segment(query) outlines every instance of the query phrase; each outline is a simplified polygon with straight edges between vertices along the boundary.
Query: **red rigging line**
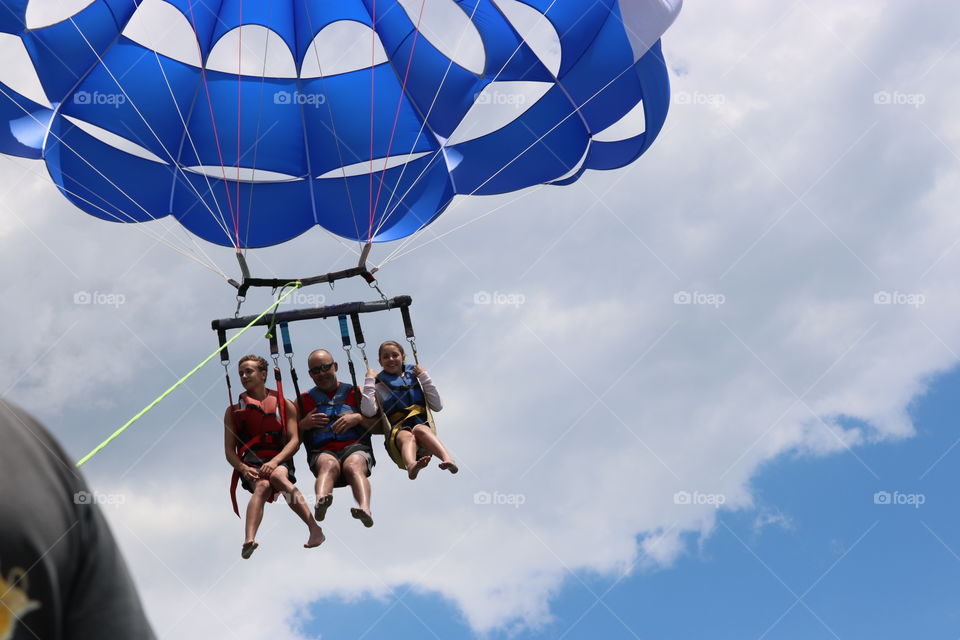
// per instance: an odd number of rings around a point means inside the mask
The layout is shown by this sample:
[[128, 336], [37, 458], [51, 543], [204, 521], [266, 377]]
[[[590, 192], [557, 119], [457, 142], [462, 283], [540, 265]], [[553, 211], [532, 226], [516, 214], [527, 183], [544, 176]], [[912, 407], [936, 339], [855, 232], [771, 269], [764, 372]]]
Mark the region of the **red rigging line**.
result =
[[[399, 96], [394, 120], [389, 140], [383, 168], [381, 172], [377, 195], [372, 211], [376, 211], [378, 207], [387, 169], [400, 115], [403, 100], [406, 90], [413, 58], [419, 34], [424, 10], [426, 4], [426, 0], [421, 3], [420, 15], [419, 14], [407, 66], [405, 72]], [[368, 234], [368, 242], [372, 239], [373, 231], [373, 217], [371, 214], [370, 227]]]
[[238, 49], [237, 84], [237, 171], [235, 187], [236, 193], [237, 210], [235, 216], [235, 230], [237, 243], [238, 247], [240, 243], [239, 234], [240, 200], [240, 172], [241, 150], [241, 122], [242, 84], [242, 41], [243, 19], [243, 0], [239, 4], [239, 25], [238, 30], [239, 34]]
[[[205, 72], [206, 64], [203, 58], [203, 53], [198, 38], [197, 45], [201, 60], [200, 68], [202, 81], [207, 98], [216, 146], [224, 182], [224, 188], [228, 206], [234, 226], [234, 247], [239, 251], [240, 247], [239, 228], [239, 211], [234, 207], [225, 171], [225, 166], [216, 123], [209, 86]], [[192, 0], [188, 0], [191, 21], [194, 31], [198, 33], [192, 4]], [[239, 189], [239, 180], [237, 184]]]

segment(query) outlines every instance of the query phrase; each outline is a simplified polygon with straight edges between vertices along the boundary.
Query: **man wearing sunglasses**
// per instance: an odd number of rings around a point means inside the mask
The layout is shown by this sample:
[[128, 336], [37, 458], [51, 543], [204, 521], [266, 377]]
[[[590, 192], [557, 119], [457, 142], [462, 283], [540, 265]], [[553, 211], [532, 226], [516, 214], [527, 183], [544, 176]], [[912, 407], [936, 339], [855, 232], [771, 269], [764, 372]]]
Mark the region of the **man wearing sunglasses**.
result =
[[369, 435], [377, 420], [364, 418], [359, 412], [361, 393], [357, 387], [337, 380], [338, 365], [328, 351], [320, 349], [312, 352], [308, 358], [309, 373], [316, 386], [300, 396], [300, 406], [303, 416], [299, 422], [301, 438], [307, 452], [309, 467], [316, 477], [316, 503], [313, 517], [322, 522], [333, 499], [332, 490], [336, 487], [350, 486], [359, 507], [351, 508], [351, 515], [368, 527], [373, 526], [370, 504], [370, 484], [368, 478], [375, 463]]

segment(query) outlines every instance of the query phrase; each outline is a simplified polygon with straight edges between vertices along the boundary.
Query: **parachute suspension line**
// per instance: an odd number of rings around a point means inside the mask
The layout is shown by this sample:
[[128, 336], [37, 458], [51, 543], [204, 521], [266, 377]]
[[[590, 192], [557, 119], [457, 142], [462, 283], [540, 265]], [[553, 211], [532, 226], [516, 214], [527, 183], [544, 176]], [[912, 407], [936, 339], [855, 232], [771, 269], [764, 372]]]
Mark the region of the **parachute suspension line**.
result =
[[[371, 210], [371, 217], [367, 240], [368, 244], [372, 241], [374, 234], [373, 223], [378, 207], [385, 179], [393, 144], [395, 137], [404, 97], [406, 93], [410, 70], [420, 31], [421, 23], [427, 0], [422, 0], [421, 7], [416, 26], [410, 52], [399, 95], [394, 119], [390, 135], [377, 190], [377, 195]], [[383, 223], [378, 223], [377, 228], [381, 227]]]
[[[253, 157], [251, 179], [247, 209], [246, 230], [244, 237], [244, 246], [249, 246], [249, 236], [254, 224], [254, 217], [253, 196], [256, 185], [255, 176], [257, 165], [262, 117], [262, 99], [265, 86], [267, 61], [269, 51], [270, 37], [265, 37], [264, 52], [262, 57], [263, 63], [260, 76], [260, 107], [257, 113], [257, 124], [253, 146]], [[273, 1], [269, 5], [268, 22], [272, 23], [273, 13]], [[238, 151], [238, 179], [239, 177], [239, 166], [240, 156]], [[239, 124], [239, 105], [238, 107], [238, 126]], [[238, 146], [240, 137], [238, 132]], [[238, 190], [238, 204], [240, 199]]]
[[[237, 116], [236, 120], [237, 126], [237, 141], [236, 178], [235, 189], [236, 197], [235, 226], [237, 246], [240, 247], [240, 234], [239, 227], [241, 214], [240, 195], [240, 183], [241, 139], [241, 118], [242, 96], [242, 46], [243, 20], [243, 10], [244, 0], [239, 0], [238, 55], [237, 78]], [[275, 371], [279, 372], [278, 367]]]
[[[353, 202], [348, 179], [346, 175], [346, 168], [340, 141], [331, 105], [331, 101], [325, 100], [334, 140], [337, 151], [346, 194], [351, 213], [351, 218], [355, 227], [355, 237], [360, 238], [356, 208]], [[323, 71], [315, 40], [311, 44], [324, 89], [326, 89], [326, 77]], [[311, 33], [314, 32], [309, 6], [305, 12]], [[304, 141], [307, 152], [308, 167], [310, 167], [309, 161], [310, 157], [308, 136], [304, 135]], [[327, 233], [334, 237], [345, 247], [348, 247], [339, 237], [323, 227]], [[311, 170], [309, 178], [312, 185], [314, 178]], [[314, 191], [311, 187], [311, 201], [313, 202]], [[301, 119], [303, 120], [303, 109], [301, 109]], [[304, 123], [304, 132], [306, 128]]]
[[[208, 212], [227, 238], [230, 239], [229, 227], [218, 200], [214, 197], [213, 202], [216, 211], [215, 213], [207, 203], [204, 197], [196, 188], [190, 180], [184, 174], [184, 181], [196, 195], [198, 201]], [[187, 125], [186, 120], [175, 97], [167, 75], [160, 61], [159, 54], [154, 50], [155, 57], [179, 118], [183, 126], [185, 137], [190, 145], [194, 155], [199, 159], [199, 152]], [[213, 187], [208, 176], [203, 172], [203, 178], [209, 193], [213, 193]], [[178, 162], [174, 164], [182, 175], [184, 173]], [[175, 188], [176, 182], [170, 188]]]
[[507, 202], [496, 207], [472, 219], [462, 223], [440, 234], [433, 237], [419, 245], [397, 253], [405, 247], [398, 247], [397, 251], [392, 252], [379, 266], [380, 269], [388, 263], [399, 259], [409, 254], [464, 228], [473, 224], [501, 210], [509, 207], [513, 204], [549, 186], [548, 184], [541, 184], [528, 190]]
[[[395, 210], [399, 207], [400, 203], [394, 209], [390, 208], [397, 191], [396, 187], [400, 185], [410, 160], [421, 138], [447, 78], [453, 65], [453, 61], [451, 57], [426, 114], [422, 115], [422, 123], [400, 172], [397, 180], [384, 209], [386, 213], [378, 223], [375, 234], [379, 232]], [[431, 161], [427, 163], [410, 188], [404, 194], [401, 199], [405, 197], [424, 174], [431, 166], [434, 160], [443, 153], [443, 144], [435, 153]], [[481, 3], [476, 2], [469, 18], [472, 22]], [[463, 28], [455, 50], [459, 50], [467, 29]]]
[[[161, 147], [166, 154], [170, 161], [172, 166], [178, 171], [183, 172], [173, 155], [166, 147], [153, 128], [142, 113], [136, 103], [129, 95], [123, 87], [120, 81], [107, 65], [100, 54], [93, 46], [83, 31], [72, 17], [68, 19], [91, 51], [96, 57], [99, 63], [115, 83], [120, 91]], [[199, 193], [194, 189], [195, 194], [202, 201]], [[211, 214], [214, 212], [207, 207]]]
[[[207, 256], [209, 262], [205, 262], [198, 257], [187, 252], [184, 248], [180, 247], [168, 240], [163, 235], [135, 223], [134, 227], [157, 243], [163, 244], [172, 250], [186, 258], [195, 262], [200, 266], [209, 270], [227, 280], [227, 274]], [[76, 193], [64, 186], [58, 185], [58, 189], [95, 208], [118, 223], [135, 222], [131, 215], [124, 213], [125, 219]], [[35, 171], [27, 164], [27, 169], [34, 177], [44, 179], [48, 177]], [[0, 154], [0, 157], [6, 158], [9, 162], [14, 162], [8, 156]], [[63, 175], [69, 179], [74, 179], [68, 174], [63, 171]], [[153, 219], [159, 221], [163, 219]]]
[[[203, 57], [203, 53], [197, 38], [198, 52], [200, 56], [201, 81], [206, 95], [210, 117], [224, 184], [224, 189], [227, 199], [227, 203], [234, 226], [233, 244], [236, 249], [240, 250], [239, 231], [239, 214], [234, 207], [226, 175], [223, 155], [220, 143], [218, 130], [208, 82], [206, 75], [206, 63]], [[191, 23], [194, 33], [197, 33], [197, 26], [193, 6], [193, 0], [187, 0]]]
[[[582, 109], [634, 67], [632, 63], [581, 104], [575, 107], [571, 112], [505, 164], [467, 195], [468, 197], [473, 195], [543, 140], [569, 119], [575, 115], [579, 116]], [[421, 229], [402, 241], [400, 246], [385, 259], [381, 266], [387, 264], [397, 252], [407, 246], [425, 230]], [[447, 210], [448, 212], [456, 209], [456, 205]], [[452, 198], [446, 203], [448, 204], [454, 199]]]
[[284, 352], [289, 364], [291, 378], [296, 396], [298, 410], [300, 417], [304, 415], [303, 401], [301, 397], [301, 393], [298, 381], [298, 376], [294, 364], [294, 353], [290, 336], [288, 322], [283, 321], [279, 325], [283, 344]]
[[[186, 176], [179, 164], [175, 163], [178, 171], [184, 176], [184, 180], [194, 193], [198, 200], [209, 213], [228, 239], [230, 238], [229, 230], [218, 200], [213, 197], [213, 203], [216, 208], [216, 212], [209, 206], [203, 196]], [[159, 53], [154, 51], [155, 58], [179, 118], [183, 127], [186, 140], [188, 141], [195, 156], [199, 159], [199, 153], [184, 116], [177, 101], [165, 70], [160, 60]], [[208, 192], [212, 193], [213, 189], [209, 177], [204, 172], [203, 176]], [[195, 94], [194, 103], [196, 98]]]
[[346, 353], [348, 360], [348, 364], [352, 382], [354, 387], [358, 386], [355, 366], [352, 357], [350, 336], [347, 321], [347, 316], [342, 314], [338, 316], [343, 348]]
[[[427, 163], [398, 201], [397, 205], [391, 210], [392, 197], [385, 208], [387, 212], [381, 222], [382, 225], [402, 204], [403, 200], [418, 183], [423, 176], [431, 167], [433, 162]], [[520, 41], [518, 45], [494, 76], [489, 84], [496, 82], [499, 77], [526, 42], [522, 36], [514, 30]], [[451, 60], [437, 90], [427, 114], [428, 118], [433, 109], [452, 64]], [[558, 0], [553, 0], [550, 4], [542, 13], [538, 20], [542, 21], [547, 20], [546, 16]], [[407, 158], [408, 162], [423, 131], [423, 125]], [[443, 142], [437, 152], [437, 156], [442, 154], [447, 144]], [[460, 39], [457, 44], [458, 50], [466, 31], [465, 27], [461, 33]], [[470, 17], [471, 22], [480, 3], [476, 3]], [[406, 167], [406, 162], [396, 183], [399, 185]], [[424, 125], [427, 123], [425, 117]]]
[[[107, 182], [152, 220], [156, 221], [160, 220], [147, 210], [136, 200], [93, 165], [81, 154], [71, 147], [68, 143], [51, 131], [47, 133], [55, 139]], [[197, 258], [188, 254], [160, 236], [142, 229], [146, 234], [157, 241], [167, 245], [174, 250], [225, 277], [225, 274], [215, 265], [205, 264]], [[72, 195], [98, 209], [119, 222], [137, 222], [131, 215], [121, 211], [128, 219], [126, 221], [117, 215], [84, 198], [64, 187], [57, 185], [58, 189]], [[0, 93], [23, 111], [28, 117], [41, 126], [46, 125], [34, 115], [20, 105], [0, 86]], [[67, 173], [62, 174], [68, 178], [72, 179]]]
[[180, 379], [153, 401], [112, 434], [105, 440], [77, 462], [75, 466], [80, 467], [90, 460], [143, 416], [151, 410], [177, 388], [181, 386], [211, 360], [227, 348], [230, 344], [258, 322], [280, 304], [299, 287], [299, 283], [290, 283], [291, 290], [276, 300], [232, 337], [225, 342], [216, 350], [199, 363], [189, 372]]
[[375, 213], [373, 201], [374, 152], [375, 118], [375, 82], [376, 72], [375, 68], [376, 56], [377, 28], [377, 5], [376, 0], [373, 0], [371, 19], [371, 64], [370, 68], [371, 82], [370, 127], [370, 148], [369, 191], [368, 195], [369, 211], [368, 242], [373, 239], [369, 237], [369, 230], [373, 228], [373, 224]]

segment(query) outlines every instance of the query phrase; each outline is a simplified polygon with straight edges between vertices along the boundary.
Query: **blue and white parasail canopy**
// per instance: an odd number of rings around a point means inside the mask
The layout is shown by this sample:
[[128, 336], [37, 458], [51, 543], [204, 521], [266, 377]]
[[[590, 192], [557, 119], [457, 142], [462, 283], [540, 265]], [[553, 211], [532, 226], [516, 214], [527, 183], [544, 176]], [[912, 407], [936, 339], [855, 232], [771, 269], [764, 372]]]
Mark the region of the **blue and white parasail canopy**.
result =
[[669, 83], [658, 40], [680, 11], [679, 0], [109, 0], [0, 0], [0, 153], [43, 159], [59, 190], [81, 210], [107, 220], [138, 222], [172, 216], [195, 235], [215, 243], [241, 248], [277, 245], [319, 225], [341, 236], [361, 241], [388, 241], [406, 237], [433, 221], [456, 195], [495, 195], [541, 184], [568, 184], [590, 169], [612, 169], [630, 164], [648, 149], [664, 124], [669, 102]]

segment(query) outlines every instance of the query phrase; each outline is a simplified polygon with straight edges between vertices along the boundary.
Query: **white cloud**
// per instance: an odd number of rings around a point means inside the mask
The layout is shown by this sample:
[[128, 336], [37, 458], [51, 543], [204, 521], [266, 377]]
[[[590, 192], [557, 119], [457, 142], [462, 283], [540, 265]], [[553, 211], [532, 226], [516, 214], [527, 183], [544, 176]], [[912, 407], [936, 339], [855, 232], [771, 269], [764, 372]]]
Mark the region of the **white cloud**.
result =
[[[413, 484], [382, 455], [373, 479], [375, 528], [367, 531], [347, 517], [350, 495], [339, 491], [326, 529], [331, 540], [318, 552], [299, 549], [305, 530], [280, 504], [269, 507], [254, 560], [238, 561], [242, 525], [229, 513], [219, 420], [223, 407], [222, 372], [212, 365], [89, 465], [97, 488], [123, 487], [130, 500], [109, 514], [125, 547], [155, 624], [165, 637], [213, 637], [242, 617], [236, 637], [262, 637], [283, 618], [279, 637], [296, 638], [302, 610], [319, 597], [397, 597], [410, 589], [441, 594], [455, 602], [474, 629], [542, 625], [550, 620], [549, 597], [580, 572], [617, 576], [669, 566], [688, 549], [690, 534], [711, 535], [720, 496], [725, 509], [756, 509], [750, 481], [785, 453], [840, 454], [869, 441], [898, 439], [913, 434], [907, 408], [935, 374], [954, 366], [960, 341], [955, 321], [958, 220], [953, 79], [960, 64], [944, 14], [952, 5], [921, 9], [896, 3], [800, 3], [792, 5], [688, 5], [664, 43], [677, 91], [691, 96], [688, 104], [674, 104], [666, 131], [650, 153], [625, 171], [590, 175], [574, 186], [541, 190], [516, 205], [387, 266], [379, 278], [389, 294], [412, 293], [419, 348], [445, 399], [439, 429], [464, 469], [454, 478], [430, 469]], [[2, 179], [18, 184], [6, 200], [18, 217], [2, 217], [5, 273], [35, 265], [31, 278], [1, 285], [10, 305], [3, 343], [10, 367], [1, 379], [10, 397], [34, 408], [78, 454], [90, 447], [216, 346], [208, 321], [234, 311], [230, 288], [131, 229], [94, 221], [5, 168]], [[320, 273], [351, 262], [338, 245], [316, 230], [289, 244], [254, 254], [256, 272]], [[314, 345], [337, 345], [334, 323], [294, 326], [299, 362]], [[483, 198], [447, 213], [432, 229], [443, 232], [508, 199]], [[71, 297], [78, 290], [127, 293], [124, 306], [77, 309]], [[399, 318], [366, 318], [370, 344], [401, 334]], [[373, 298], [366, 286], [346, 283], [324, 293], [330, 301]], [[878, 90], [925, 95], [924, 105], [874, 103]], [[523, 296], [518, 306], [473, 304], [479, 291]], [[251, 593], [266, 573], [283, 576], [284, 591]], [[723, 304], [697, 304], [692, 294], [723, 295]], [[210, 253], [234, 276], [229, 249]], [[895, 293], [924, 295], [923, 305], [901, 304]], [[477, 491], [500, 496], [499, 504], [475, 504]], [[310, 472], [300, 468], [300, 487], [310, 494]], [[231, 351], [264, 350], [251, 339]], [[674, 304], [677, 292], [691, 293], [691, 304]], [[244, 310], [266, 306], [261, 296], [251, 298]], [[890, 304], [875, 304], [877, 292], [891, 293]], [[778, 514], [757, 522], [786, 526]]]

